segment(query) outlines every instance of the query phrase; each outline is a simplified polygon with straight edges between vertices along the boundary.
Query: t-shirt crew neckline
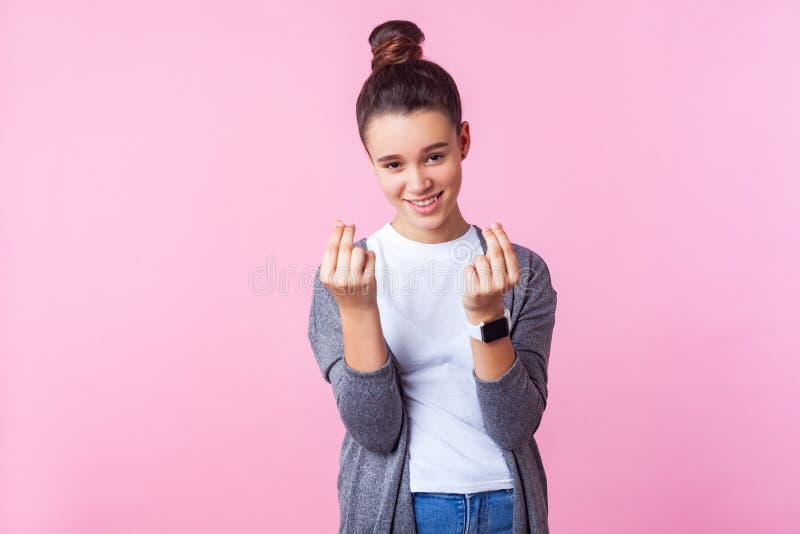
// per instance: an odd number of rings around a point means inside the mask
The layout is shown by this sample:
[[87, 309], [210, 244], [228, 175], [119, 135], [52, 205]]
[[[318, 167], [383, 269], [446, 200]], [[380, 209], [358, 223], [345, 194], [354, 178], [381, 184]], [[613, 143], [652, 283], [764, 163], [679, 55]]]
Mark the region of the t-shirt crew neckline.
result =
[[448, 254], [454, 246], [458, 247], [460, 243], [466, 242], [470, 243], [478, 240], [474, 225], [470, 224], [468, 229], [460, 236], [452, 240], [438, 243], [427, 243], [416, 241], [405, 236], [399, 232], [388, 222], [384, 227], [384, 235], [392, 243], [406, 250], [417, 252], [421, 255], [437, 255]]

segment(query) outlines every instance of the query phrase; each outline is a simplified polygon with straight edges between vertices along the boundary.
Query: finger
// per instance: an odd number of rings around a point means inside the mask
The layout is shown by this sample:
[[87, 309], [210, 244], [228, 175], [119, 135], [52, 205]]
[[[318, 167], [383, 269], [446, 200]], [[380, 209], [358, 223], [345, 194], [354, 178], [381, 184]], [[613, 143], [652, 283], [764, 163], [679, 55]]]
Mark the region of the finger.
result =
[[500, 245], [492, 229], [488, 228], [483, 230], [484, 236], [487, 242], [487, 255], [491, 264], [492, 274], [491, 280], [492, 286], [495, 291], [501, 291], [505, 288], [507, 275], [504, 254]]
[[465, 295], [470, 297], [474, 296], [478, 293], [479, 287], [479, 279], [477, 273], [473, 264], [469, 264], [464, 267], [463, 271], [464, 275], [465, 291]]
[[491, 294], [492, 284], [492, 274], [490, 262], [485, 255], [476, 255], [473, 263], [478, 277], [479, 292], [482, 294]]
[[353, 281], [357, 284], [361, 282], [363, 272], [366, 262], [365, 252], [363, 248], [359, 246], [354, 246], [352, 250], [350, 266], [350, 272], [353, 277]]
[[350, 272], [350, 263], [353, 245], [354, 225], [346, 225], [343, 230], [341, 238], [338, 247], [339, 253], [337, 259], [336, 269], [337, 273], [342, 273], [346, 274]]
[[367, 259], [366, 264], [364, 268], [363, 275], [363, 279], [365, 283], [371, 283], [375, 277], [376, 265], [376, 253], [373, 251], [367, 251]]
[[494, 232], [504, 253], [507, 274], [509, 283], [514, 285], [520, 280], [520, 268], [516, 253], [515, 253], [511, 242], [501, 224], [498, 222], [498, 228]]
[[320, 271], [320, 280], [325, 283], [330, 283], [337, 262], [338, 250], [339, 244], [344, 226], [338, 219], [327, 243], [321, 264]]

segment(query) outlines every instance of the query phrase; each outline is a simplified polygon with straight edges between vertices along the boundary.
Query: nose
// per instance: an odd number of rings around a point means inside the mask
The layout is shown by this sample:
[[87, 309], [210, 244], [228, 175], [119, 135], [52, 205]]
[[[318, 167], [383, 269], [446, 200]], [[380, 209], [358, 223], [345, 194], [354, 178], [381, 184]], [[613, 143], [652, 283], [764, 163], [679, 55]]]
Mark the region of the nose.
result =
[[421, 172], [413, 169], [409, 169], [408, 174], [406, 188], [409, 194], [416, 196], [419, 196], [430, 189], [432, 181], [424, 177]]

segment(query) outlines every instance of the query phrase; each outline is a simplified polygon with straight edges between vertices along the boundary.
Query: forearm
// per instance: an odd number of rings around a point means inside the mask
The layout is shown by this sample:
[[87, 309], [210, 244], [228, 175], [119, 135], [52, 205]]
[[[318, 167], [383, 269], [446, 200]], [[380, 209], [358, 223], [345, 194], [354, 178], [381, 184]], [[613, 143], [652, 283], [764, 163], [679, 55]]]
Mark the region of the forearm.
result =
[[[514, 449], [527, 439], [539, 425], [544, 407], [541, 396], [527, 372], [510, 336], [506, 336], [491, 342], [485, 343], [471, 337], [470, 341], [473, 354], [475, 383], [487, 432], [498, 445], [505, 449]], [[467, 318], [473, 324], [494, 319], [502, 315], [502, 310], [477, 314], [467, 312]]]
[[387, 349], [381, 326], [379, 311], [377, 306], [366, 309], [340, 309], [345, 363], [352, 369], [363, 372], [375, 371], [385, 365], [388, 358]]
[[544, 395], [529, 376], [523, 362], [529, 356], [518, 352], [509, 370], [495, 380], [483, 380], [475, 376], [476, 389], [487, 433], [502, 449], [514, 450], [530, 438], [539, 426], [545, 407]]
[[[470, 336], [470, 342], [473, 358], [473, 364], [476, 376], [483, 380], [493, 380], [503, 375], [513, 364], [515, 357], [515, 353], [509, 336], [486, 343]], [[503, 316], [503, 310], [501, 306], [498, 310], [488, 312], [466, 312], [467, 320], [472, 324], [477, 324], [481, 322], [495, 319]]]

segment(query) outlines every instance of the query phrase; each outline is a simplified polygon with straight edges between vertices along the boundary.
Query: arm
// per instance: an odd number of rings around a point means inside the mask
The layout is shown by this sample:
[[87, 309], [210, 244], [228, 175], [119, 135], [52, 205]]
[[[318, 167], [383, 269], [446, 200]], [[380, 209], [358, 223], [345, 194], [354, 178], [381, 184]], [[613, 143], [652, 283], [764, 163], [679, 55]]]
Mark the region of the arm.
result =
[[376, 305], [367, 309], [345, 310], [339, 307], [341, 327], [343, 336], [344, 358], [347, 366], [363, 373], [374, 371], [384, 366], [388, 359], [388, 347], [383, 336], [378, 306]]
[[[485, 381], [495, 380], [508, 371], [516, 358], [513, 345], [509, 336], [504, 337], [487, 343], [469, 336], [470, 343], [473, 359], [474, 374], [478, 378]], [[478, 324], [482, 321], [489, 321], [503, 316], [503, 307], [499, 306], [496, 310], [487, 313], [465, 312], [467, 320], [472, 324]]]
[[473, 372], [478, 397], [488, 434], [501, 448], [511, 450], [516, 449], [532, 436], [540, 424], [547, 400], [547, 370], [556, 310], [557, 292], [553, 289], [547, 264], [537, 255], [531, 252], [528, 264], [522, 273], [520, 281], [514, 288], [516, 299], [523, 299], [510, 337], [515, 356], [513, 362], [506, 372], [494, 380], [482, 380]]
[[[346, 317], [342, 320], [338, 303], [333, 295], [320, 281], [320, 268], [318, 268], [315, 277], [311, 308], [309, 316], [308, 337], [315, 357], [325, 380], [331, 384], [341, 418], [347, 430], [359, 444], [371, 451], [385, 454], [390, 452], [396, 447], [403, 418], [403, 404], [397, 385], [393, 354], [386, 343], [381, 330], [373, 328], [373, 337], [365, 337], [359, 332], [366, 326], [356, 317]], [[374, 368], [368, 371], [356, 370], [345, 361], [344, 338], [347, 338], [347, 361], [353, 360], [358, 361], [357, 367]], [[377, 350], [377, 335], [380, 335], [381, 352], [378, 356], [370, 352]], [[342, 322], [348, 329], [343, 333]], [[371, 321], [374, 328], [374, 317]]]

